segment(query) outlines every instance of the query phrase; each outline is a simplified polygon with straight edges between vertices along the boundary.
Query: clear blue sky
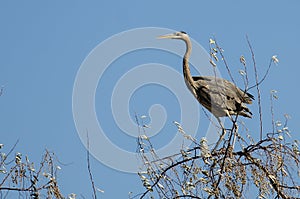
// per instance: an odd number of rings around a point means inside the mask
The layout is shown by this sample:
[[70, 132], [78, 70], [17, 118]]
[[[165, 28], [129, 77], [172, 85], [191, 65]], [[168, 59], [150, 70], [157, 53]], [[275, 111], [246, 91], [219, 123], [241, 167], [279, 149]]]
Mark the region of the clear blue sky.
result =
[[[299, 88], [299, 59], [300, 29], [299, 12], [300, 2], [296, 0], [284, 1], [215, 1], [211, 3], [203, 1], [107, 1], [56, 1], [46, 2], [27, 0], [29, 1], [1, 1], [0, 6], [0, 85], [4, 85], [4, 92], [0, 99], [0, 142], [9, 148], [19, 139], [19, 143], [16, 150], [29, 155], [31, 161], [39, 162], [45, 148], [55, 153], [61, 162], [71, 164], [62, 167], [59, 179], [64, 194], [74, 193], [83, 195], [87, 198], [91, 198], [91, 189], [86, 166], [86, 152], [76, 130], [72, 113], [72, 95], [75, 78], [82, 63], [87, 56], [99, 43], [116, 34], [133, 28], [158, 27], [186, 31], [208, 51], [208, 40], [214, 34], [225, 50], [227, 59], [234, 67], [233, 72], [238, 78], [239, 55], [249, 56], [244, 35], [248, 34], [253, 46], [261, 76], [272, 55], [278, 55], [280, 65], [272, 67], [270, 74], [262, 86], [263, 101], [266, 131], [270, 121], [269, 112], [269, 92], [273, 89], [278, 91], [279, 99], [275, 104], [276, 119], [282, 119], [285, 112], [293, 116], [288, 126], [292, 132], [298, 132], [300, 115], [298, 110]], [[181, 58], [157, 51], [143, 50], [121, 56], [103, 76], [104, 86], [98, 86], [96, 97], [96, 110], [98, 118], [109, 138], [118, 146], [132, 152], [136, 149], [134, 138], [125, 135], [114, 122], [111, 111], [109, 98], [112, 93], [113, 86], [123, 74], [138, 65], [154, 62], [171, 65], [181, 73]], [[130, 114], [136, 113], [148, 115], [147, 111], [152, 104], [162, 104], [168, 113], [168, 118], [160, 135], [164, 140], [172, 138], [167, 132], [177, 131], [171, 121], [180, 119], [178, 103], [167, 89], [153, 85], [137, 90], [130, 102]], [[91, 160], [96, 186], [106, 192], [100, 193], [100, 198], [126, 198], [129, 191], [140, 193], [143, 188], [137, 175], [117, 171], [106, 166], [95, 159]], [[200, 125], [208, 122], [200, 110], [201, 118]], [[170, 45], [183, 46], [180, 42], [170, 41]], [[162, 147], [165, 143], [154, 139], [158, 147]], [[226, 78], [226, 70], [220, 68], [221, 74]], [[255, 104], [252, 108], [257, 115]], [[254, 122], [249, 125], [256, 127]]]

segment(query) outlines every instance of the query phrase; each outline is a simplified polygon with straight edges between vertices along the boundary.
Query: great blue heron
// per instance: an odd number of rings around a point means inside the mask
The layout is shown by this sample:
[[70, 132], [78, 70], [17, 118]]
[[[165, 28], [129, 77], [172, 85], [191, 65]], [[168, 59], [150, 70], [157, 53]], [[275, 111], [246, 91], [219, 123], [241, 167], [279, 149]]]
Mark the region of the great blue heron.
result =
[[183, 40], [186, 45], [186, 51], [183, 58], [183, 73], [185, 82], [188, 88], [198, 101], [208, 110], [215, 116], [223, 129], [224, 129], [220, 121], [220, 117], [226, 116], [231, 118], [231, 115], [239, 115], [250, 118], [252, 117], [251, 111], [247, 108], [245, 104], [251, 104], [254, 97], [250, 94], [244, 91], [239, 88], [233, 83], [227, 80], [213, 76], [191, 76], [189, 65], [189, 58], [191, 54], [192, 49], [192, 45], [189, 37], [186, 32], [181, 31], [171, 34], [161, 36], [158, 38], [164, 39], [166, 38]]

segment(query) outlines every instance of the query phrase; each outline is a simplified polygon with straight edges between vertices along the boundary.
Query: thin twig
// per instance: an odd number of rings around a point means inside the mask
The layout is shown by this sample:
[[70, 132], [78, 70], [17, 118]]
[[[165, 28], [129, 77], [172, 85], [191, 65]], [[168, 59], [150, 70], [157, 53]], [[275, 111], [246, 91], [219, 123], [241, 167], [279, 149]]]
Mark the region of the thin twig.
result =
[[1, 86], [0, 92], [0, 96], [2, 96], [4, 88], [4, 86]]
[[95, 185], [92, 174], [91, 169], [90, 163], [90, 159], [89, 144], [89, 140], [88, 131], [87, 133], [87, 165], [90, 179], [93, 191], [93, 198], [96, 199], [97, 199], [97, 197]]
[[268, 74], [270, 69], [273, 62], [272, 59], [271, 59], [268, 66], [267, 70], [263, 77], [259, 82], [254, 85], [250, 87], [249, 87], [248, 91], [249, 90], [253, 88], [258, 86], [263, 83], [266, 78]]
[[[10, 155], [14, 150], [16, 147], [19, 141], [19, 139], [18, 139], [10, 150], [2, 160], [0, 164], [0, 166], [4, 164], [5, 161]], [[10, 162], [9, 162], [5, 164], [10, 164]], [[13, 159], [11, 162], [12, 162], [15, 160]]]
[[236, 84], [233, 77], [231, 73], [231, 71], [228, 64], [227, 63], [227, 62], [224, 55], [222, 51], [224, 50], [217, 44], [216, 38], [214, 38], [216, 45], [217, 48], [220, 54], [224, 64], [226, 68], [228, 73], [231, 80], [234, 84], [235, 86]]
[[274, 97], [272, 93], [270, 95], [270, 104], [271, 118], [272, 128], [272, 132], [273, 136], [275, 132], [275, 125], [274, 112], [273, 101], [273, 97]]
[[[256, 85], [255, 85], [257, 89], [258, 99], [259, 112], [260, 124], [260, 140], [262, 140], [263, 134], [263, 127], [262, 114], [261, 97], [260, 93], [258, 77], [258, 73], [256, 63], [254, 52], [251, 44], [247, 35], [246, 34], [246, 39], [252, 56], [253, 66], [255, 74], [255, 79]], [[264, 76], [263, 80], [265, 78]]]
[[192, 198], [201, 199], [201, 198], [196, 196], [190, 195], [179, 195], [181, 196], [177, 196], [173, 199], [186, 198]]

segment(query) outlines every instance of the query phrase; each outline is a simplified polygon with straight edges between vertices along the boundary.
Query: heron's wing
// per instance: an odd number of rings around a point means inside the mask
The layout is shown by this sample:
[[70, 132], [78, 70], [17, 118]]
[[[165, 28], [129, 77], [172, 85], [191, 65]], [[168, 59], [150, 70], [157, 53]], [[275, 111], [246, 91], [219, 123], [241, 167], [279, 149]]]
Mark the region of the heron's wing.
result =
[[241, 102], [251, 104], [254, 99], [254, 96], [247, 92], [246, 93], [241, 89], [236, 86], [231, 82], [227, 80], [220, 78], [212, 76], [196, 76], [192, 79], [199, 85], [204, 85], [208, 86], [212, 93], [221, 93], [228, 98], [233, 98], [238, 101], [240, 100]]
[[242, 115], [247, 117], [251, 117], [251, 113], [247, 107], [242, 103], [252, 103], [251, 99], [253, 96], [246, 93], [237, 87], [231, 82], [227, 80], [220, 78], [207, 76], [203, 77], [193, 77], [194, 83], [198, 97], [198, 101], [217, 116], [225, 116], [229, 114], [235, 114], [238, 112]]

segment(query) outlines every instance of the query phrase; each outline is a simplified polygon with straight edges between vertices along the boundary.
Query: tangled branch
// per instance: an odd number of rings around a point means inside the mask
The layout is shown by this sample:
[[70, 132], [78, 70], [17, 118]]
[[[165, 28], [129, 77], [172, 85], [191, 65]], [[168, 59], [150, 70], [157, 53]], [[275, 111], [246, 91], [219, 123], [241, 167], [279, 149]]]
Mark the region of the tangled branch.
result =
[[[256, 193], [258, 198], [300, 198], [300, 169], [299, 165], [300, 161], [300, 152], [297, 144], [298, 140], [293, 140], [291, 136], [287, 125], [288, 117], [285, 117], [286, 121], [283, 125], [280, 121], [274, 121], [274, 116], [273, 99], [277, 99], [273, 91], [271, 94], [271, 105], [272, 127], [271, 133], [263, 133], [261, 94], [259, 86], [265, 79], [269, 71], [272, 62], [276, 63], [279, 60], [273, 56], [269, 65], [266, 73], [260, 81], [258, 78], [258, 73], [255, 59], [252, 47], [247, 36], [247, 42], [250, 49], [255, 77], [255, 86], [249, 87], [250, 83], [249, 81], [248, 70], [245, 57], [241, 56], [240, 60], [244, 68], [240, 73], [244, 78], [245, 88], [245, 92], [255, 87], [257, 91], [258, 98], [260, 137], [257, 141], [251, 136], [249, 130], [244, 123], [238, 120], [238, 114], [235, 118], [231, 118], [230, 129], [221, 129], [227, 133], [227, 138], [224, 133], [220, 139], [220, 148], [212, 146], [213, 150], [208, 147], [206, 139], [202, 138], [200, 142], [186, 134], [179, 123], [175, 123], [179, 131], [184, 137], [193, 143], [191, 146], [182, 146], [179, 152], [167, 157], [158, 157], [150, 140], [146, 134], [146, 130], [144, 125], [140, 125], [139, 119], [136, 115], [136, 120], [139, 128], [138, 151], [146, 169], [138, 173], [143, 184], [146, 190], [142, 193], [130, 198], [143, 198], [150, 196], [161, 198], [249, 198], [250, 194], [253, 198], [253, 192]], [[229, 73], [230, 79], [234, 82], [233, 76], [229, 69], [229, 65], [225, 58], [222, 48], [215, 41], [211, 39], [210, 43], [216, 45], [211, 50], [211, 64], [215, 67], [217, 66], [212, 60], [218, 61], [218, 51], [225, 66]], [[249, 191], [248, 187], [251, 187], [251, 193]]]
[[9, 161], [15, 148], [17, 144], [17, 142], [7, 154], [3, 152], [0, 152], [1, 156], [0, 165], [1, 170], [0, 187], [0, 198], [4, 198], [11, 194], [12, 196], [15, 192], [20, 196], [29, 197], [33, 199], [40, 199], [42, 195], [46, 195], [48, 199], [49, 198], [55, 198], [60, 199], [64, 198], [62, 195], [57, 182], [57, 173], [60, 168], [59, 166], [56, 166], [54, 159], [54, 154], [46, 150], [40, 163], [39, 167], [35, 167], [34, 163], [29, 160], [28, 156], [23, 157], [22, 153], [16, 153], [13, 159]]

